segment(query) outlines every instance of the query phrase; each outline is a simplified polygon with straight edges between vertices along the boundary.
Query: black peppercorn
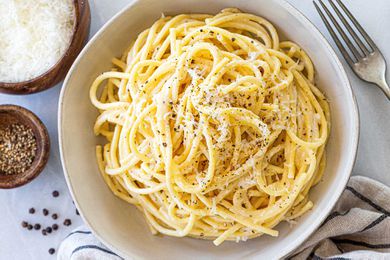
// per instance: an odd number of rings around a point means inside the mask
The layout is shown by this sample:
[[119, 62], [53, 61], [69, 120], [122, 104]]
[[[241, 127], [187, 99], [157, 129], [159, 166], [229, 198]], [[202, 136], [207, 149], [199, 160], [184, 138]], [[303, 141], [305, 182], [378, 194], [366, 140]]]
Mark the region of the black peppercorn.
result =
[[41, 229], [41, 225], [37, 223], [37, 224], [34, 225], [34, 229], [37, 230]]
[[58, 197], [59, 196], [59, 192], [56, 190], [52, 192], [52, 196], [54, 197]]
[[53, 255], [55, 253], [55, 249], [53, 248], [51, 248], [48, 250], [49, 254]]
[[49, 212], [45, 207], [43, 210], [43, 215], [46, 216], [50, 213]]
[[79, 215], [79, 212], [77, 208], [76, 209], [76, 215]]
[[50, 227], [46, 227], [46, 231], [47, 233], [51, 233], [52, 232], [52, 228]]
[[71, 220], [69, 219], [65, 219], [63, 223], [65, 226], [70, 226], [71, 224]]
[[28, 224], [27, 227], [28, 230], [32, 230], [33, 228], [34, 227], [30, 224]]
[[30, 208], [29, 211], [30, 214], [34, 214], [35, 213], [35, 209], [34, 208]]
[[46, 230], [44, 229], [42, 229], [42, 235], [46, 236], [47, 234]]
[[53, 224], [52, 227], [53, 230], [58, 230], [59, 226], [57, 224]]
[[54, 220], [58, 218], [58, 214], [54, 213], [53, 215], [52, 213], [52, 217]]
[[28, 225], [29, 224], [25, 221], [21, 221], [23, 222], [21, 224], [23, 228], [26, 228]]

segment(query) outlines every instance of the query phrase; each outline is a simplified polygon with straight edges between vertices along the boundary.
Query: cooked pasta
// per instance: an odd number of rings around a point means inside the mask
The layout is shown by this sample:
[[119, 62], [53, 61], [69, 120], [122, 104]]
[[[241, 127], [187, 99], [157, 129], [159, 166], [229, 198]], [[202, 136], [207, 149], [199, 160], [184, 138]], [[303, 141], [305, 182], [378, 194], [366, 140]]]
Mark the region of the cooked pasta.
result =
[[321, 179], [325, 165], [325, 147], [329, 131], [329, 108], [325, 97], [315, 85], [313, 64], [307, 54], [296, 44], [290, 41], [279, 41], [279, 36], [273, 25], [263, 18], [230, 7], [213, 16], [205, 14], [185, 14], [158, 19], [149, 29], [142, 32], [121, 58], [112, 59], [113, 69], [98, 76], [91, 86], [90, 97], [93, 105], [101, 111], [94, 126], [94, 134], [105, 136], [107, 143], [96, 148], [97, 160], [104, 180], [115, 195], [138, 208], [143, 213], [152, 233], [179, 237], [188, 236], [213, 240], [216, 246], [227, 240], [245, 240], [265, 234], [277, 237], [278, 232], [274, 227], [282, 221], [292, 221], [313, 207], [309, 197], [310, 188]]

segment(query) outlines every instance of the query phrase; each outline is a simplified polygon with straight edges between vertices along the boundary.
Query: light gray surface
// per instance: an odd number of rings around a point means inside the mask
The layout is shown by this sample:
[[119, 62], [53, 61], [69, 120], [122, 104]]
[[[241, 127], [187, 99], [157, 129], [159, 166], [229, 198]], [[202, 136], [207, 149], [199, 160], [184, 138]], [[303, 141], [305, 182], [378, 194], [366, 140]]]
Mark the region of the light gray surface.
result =
[[[61, 84], [45, 92], [27, 96], [13, 96], [0, 94], [0, 104], [8, 103], [21, 105], [30, 109], [40, 117], [47, 127], [51, 138], [52, 146], [49, 163], [42, 174], [30, 184], [14, 190], [0, 190], [0, 204], [3, 208], [0, 212], [0, 259], [54, 259], [46, 251], [51, 247], [56, 248], [60, 242], [69, 232], [71, 228], [65, 228], [62, 224], [63, 218], [68, 217], [72, 219], [73, 227], [81, 223], [80, 218], [75, 215], [73, 206], [62, 173], [59, 156], [57, 133], [57, 105]], [[365, 175], [390, 185], [390, 175], [388, 170], [390, 166], [390, 104], [380, 90], [372, 85], [363, 82], [354, 75], [344, 61], [341, 59], [346, 68], [358, 101], [361, 119], [360, 143], [357, 161], [354, 170], [354, 174]], [[359, 0], [343, 0], [375, 41], [387, 60], [390, 62], [390, 49], [386, 46], [390, 41], [390, 34], [388, 30], [390, 23], [390, 6], [387, 0], [375, 0], [371, 1]], [[91, 35], [97, 31], [109, 18], [132, 0], [91, 0], [92, 22]], [[23, 230], [19, 225], [22, 220], [42, 223], [48, 225], [55, 222], [51, 218], [42, 216], [41, 211], [43, 207], [59, 213], [61, 221], [56, 221], [61, 224], [60, 230], [44, 238], [39, 232]], [[287, 0], [304, 13], [324, 34], [334, 47], [335, 46], [314, 8], [311, 0]], [[31, 205], [39, 209], [39, 214], [32, 215], [28, 214], [28, 209]], [[61, 195], [58, 199], [51, 198], [51, 192], [55, 189], [59, 190]], [[386, 76], [389, 82], [390, 77]]]

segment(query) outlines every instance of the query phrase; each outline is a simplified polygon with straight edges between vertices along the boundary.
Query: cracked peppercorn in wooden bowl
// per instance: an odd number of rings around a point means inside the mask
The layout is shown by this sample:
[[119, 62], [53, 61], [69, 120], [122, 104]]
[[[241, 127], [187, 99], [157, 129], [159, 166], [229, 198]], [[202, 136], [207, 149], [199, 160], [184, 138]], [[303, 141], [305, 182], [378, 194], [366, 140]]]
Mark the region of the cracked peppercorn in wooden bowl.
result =
[[46, 127], [37, 116], [30, 111], [22, 107], [14, 105], [0, 105], [0, 188], [13, 188], [21, 186], [31, 181], [40, 174], [47, 162], [49, 156], [50, 142]]

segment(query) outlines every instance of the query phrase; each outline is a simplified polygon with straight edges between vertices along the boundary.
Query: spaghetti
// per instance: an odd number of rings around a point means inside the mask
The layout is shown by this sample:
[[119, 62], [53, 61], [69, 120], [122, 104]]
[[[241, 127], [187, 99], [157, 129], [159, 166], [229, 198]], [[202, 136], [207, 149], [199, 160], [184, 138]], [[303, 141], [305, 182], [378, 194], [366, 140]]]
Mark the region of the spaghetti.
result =
[[116, 196], [136, 206], [144, 215], [153, 234], [159, 233], [179, 237], [188, 236], [213, 240], [216, 246], [227, 240], [244, 240], [266, 234], [277, 237], [278, 231], [273, 228], [282, 221], [292, 221], [314, 206], [308, 195], [310, 188], [320, 180], [325, 166], [325, 146], [329, 131], [329, 110], [326, 98], [314, 85], [314, 70], [310, 57], [296, 44], [289, 41], [280, 42], [277, 32], [271, 23], [259, 17], [230, 7], [213, 16], [204, 14], [189, 14], [161, 18], [148, 29], [142, 32], [122, 57], [113, 59], [114, 69], [97, 77], [89, 91], [92, 104], [101, 111], [94, 126], [95, 134], [106, 137], [107, 143], [96, 148], [98, 163], [105, 181]]

